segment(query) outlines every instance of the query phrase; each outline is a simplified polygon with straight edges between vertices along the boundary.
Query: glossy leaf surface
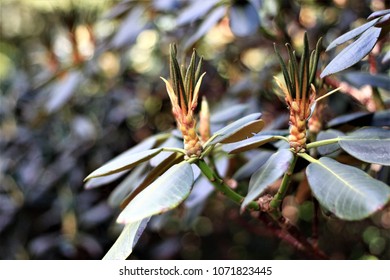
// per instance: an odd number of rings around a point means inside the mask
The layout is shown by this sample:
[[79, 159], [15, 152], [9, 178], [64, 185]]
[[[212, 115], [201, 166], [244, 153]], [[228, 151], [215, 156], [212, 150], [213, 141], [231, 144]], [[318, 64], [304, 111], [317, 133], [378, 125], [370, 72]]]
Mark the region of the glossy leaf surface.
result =
[[342, 164], [330, 158], [324, 157], [308, 165], [306, 171], [307, 177], [312, 191], [314, 195], [323, 206], [341, 219], [350, 220], [360, 220], [369, 216], [384, 206], [390, 200], [390, 188], [382, 182], [374, 179], [361, 170], [347, 165]]
[[358, 36], [364, 32], [368, 29], [373, 26], [378, 22], [379, 18], [374, 20], [373, 20], [366, 23], [342, 35], [337, 38], [330, 43], [326, 50], [327, 52], [337, 46], [347, 42], [348, 41]]
[[380, 28], [372, 27], [365, 31], [356, 41], [352, 43], [340, 52], [326, 67], [321, 74], [321, 78], [335, 73], [343, 70], [357, 63], [369, 53], [374, 47], [381, 32]]
[[145, 189], [138, 194], [125, 208], [118, 217], [117, 222], [122, 223], [132, 223], [154, 215], [166, 212], [178, 206], [189, 194], [194, 181], [192, 168], [190, 164], [186, 162], [182, 162], [171, 167], [171, 168]]
[[360, 129], [348, 135], [339, 138], [339, 144], [343, 150], [355, 157], [361, 160], [366, 162], [375, 163], [383, 165], [390, 165], [390, 130], [373, 127]]
[[[343, 134], [342, 132], [337, 130], [329, 129], [330, 130], [322, 131], [318, 134], [316, 141], [320, 141], [335, 138], [339, 137], [340, 136], [344, 136], [344, 132]], [[318, 152], [322, 155], [328, 155], [334, 153], [339, 150], [340, 150], [340, 147], [338, 143], [333, 143], [335, 144], [323, 145], [325, 146], [320, 146], [317, 148]]]

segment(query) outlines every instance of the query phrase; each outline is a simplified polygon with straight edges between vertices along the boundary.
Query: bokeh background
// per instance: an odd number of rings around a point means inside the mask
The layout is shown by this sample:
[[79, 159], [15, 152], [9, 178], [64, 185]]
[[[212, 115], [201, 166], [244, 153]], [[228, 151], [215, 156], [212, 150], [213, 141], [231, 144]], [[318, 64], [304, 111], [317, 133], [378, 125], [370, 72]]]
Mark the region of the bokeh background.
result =
[[[103, 0], [0, 0], [0, 259], [101, 259], [119, 235], [120, 227], [114, 222], [120, 210], [108, 204], [108, 198], [120, 179], [98, 188], [85, 190], [83, 179], [97, 167], [151, 135], [173, 129], [175, 125], [165, 87], [159, 76], [169, 76], [168, 59], [169, 44], [175, 41], [183, 58], [196, 47], [198, 54], [204, 57], [203, 70], [207, 72], [200, 93], [208, 98], [212, 113], [236, 104], [244, 104], [247, 108], [244, 113], [262, 111], [264, 120], [276, 129], [288, 128], [285, 104], [277, 95], [273, 78], [280, 70], [273, 48], [274, 41], [281, 48], [289, 41], [299, 52], [304, 32], [308, 32], [311, 47], [323, 35], [325, 48], [336, 37], [366, 22], [367, 15], [390, 7], [385, 0], [358, 1], [346, 0], [279, 0], [275, 1], [245, 0], [132, 0], [119, 1]], [[206, 201], [201, 212], [190, 224], [183, 226], [180, 211], [153, 221], [144, 233], [130, 258], [138, 259], [303, 259], [307, 257], [276, 237], [272, 230], [248, 214], [240, 215], [239, 208], [219, 194], [213, 194]], [[387, 207], [370, 218], [359, 222], [347, 222], [323, 217], [319, 222], [319, 245], [332, 259], [390, 259], [390, 208]], [[343, 114], [360, 111], [376, 111], [345, 92], [339, 92], [330, 99], [331, 105], [323, 113], [328, 120]], [[292, 195], [286, 199], [285, 211], [308, 237], [312, 233], [312, 201], [297, 203]], [[390, 45], [385, 43], [373, 50], [379, 62]], [[378, 63], [378, 72], [389, 74], [389, 63]], [[367, 71], [367, 60], [353, 67], [357, 71]], [[221, 167], [236, 168], [240, 163], [220, 162]], [[326, 62], [335, 56], [333, 52], [322, 55], [321, 61]], [[385, 101], [388, 110], [389, 91], [380, 89]], [[357, 95], [365, 93], [365, 88], [353, 87]], [[389, 169], [380, 176], [389, 183]]]

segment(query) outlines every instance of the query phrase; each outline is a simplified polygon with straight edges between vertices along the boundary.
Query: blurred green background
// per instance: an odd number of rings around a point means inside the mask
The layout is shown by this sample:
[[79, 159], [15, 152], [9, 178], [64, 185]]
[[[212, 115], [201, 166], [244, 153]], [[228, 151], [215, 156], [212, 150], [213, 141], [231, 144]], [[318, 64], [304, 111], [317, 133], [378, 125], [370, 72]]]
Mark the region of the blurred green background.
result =
[[[96, 189], [85, 190], [83, 184], [84, 177], [110, 159], [151, 135], [172, 129], [175, 125], [165, 87], [158, 76], [169, 77], [168, 52], [170, 43], [175, 42], [184, 58], [195, 46], [198, 54], [204, 57], [204, 69], [207, 73], [201, 88], [201, 95], [207, 96], [212, 112], [237, 104], [247, 104], [248, 111], [261, 111], [266, 122], [281, 130], [288, 127], [284, 102], [275, 95], [276, 89], [272, 78], [280, 70], [272, 47], [275, 41], [281, 48], [287, 41], [300, 50], [304, 32], [308, 31], [311, 46], [323, 35], [325, 47], [336, 37], [365, 22], [368, 15], [374, 11], [389, 8], [384, 1], [312, 0], [293, 1], [199, 0], [112, 1], [108, 0], [0, 0], [0, 259], [100, 259], [117, 238], [121, 228], [114, 223], [119, 210], [107, 204], [107, 198], [118, 183], [113, 182]], [[180, 213], [156, 219], [144, 233], [130, 258], [151, 259], [303, 259], [307, 257], [276, 237], [271, 230], [248, 214], [240, 215], [239, 208], [220, 195], [214, 194], [207, 201], [201, 214], [186, 228], [180, 224]], [[320, 220], [319, 237], [320, 247], [333, 259], [390, 259], [390, 207], [368, 219], [360, 222], [346, 222], [324, 217]], [[297, 205], [291, 198], [285, 209], [305, 233], [310, 236], [313, 204], [310, 200]], [[364, 109], [354, 98], [339, 92], [325, 114], [327, 119], [343, 114]], [[389, 73], [389, 62], [378, 66], [380, 72]], [[321, 61], [328, 61], [333, 54], [324, 54]], [[368, 69], [364, 61], [354, 69]]]

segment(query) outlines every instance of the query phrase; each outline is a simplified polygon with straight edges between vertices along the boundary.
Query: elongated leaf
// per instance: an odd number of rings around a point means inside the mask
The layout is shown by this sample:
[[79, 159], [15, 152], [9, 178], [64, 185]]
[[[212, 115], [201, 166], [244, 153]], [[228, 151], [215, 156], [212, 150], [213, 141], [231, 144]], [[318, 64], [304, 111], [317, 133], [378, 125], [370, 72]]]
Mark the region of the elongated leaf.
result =
[[340, 52], [326, 67], [321, 74], [321, 78], [335, 73], [343, 70], [355, 64], [365, 57], [374, 47], [381, 32], [381, 28], [372, 27], [367, 30], [354, 42]]
[[[337, 130], [329, 129], [330, 130], [322, 131], [318, 134], [316, 141], [320, 141], [335, 138], [342, 136], [344, 136], [344, 132], [343, 134], [342, 132]], [[333, 144], [321, 146], [317, 148], [318, 152], [322, 155], [329, 155], [334, 153], [339, 150], [340, 150], [340, 147], [338, 143], [335, 143]]]
[[253, 175], [250, 180], [249, 185], [248, 193], [243, 202], [241, 206], [241, 210], [244, 210], [247, 205], [252, 201], [258, 197], [268, 186], [274, 182], [284, 174], [288, 168], [293, 158], [292, 152], [286, 149], [281, 149], [270, 157], [264, 165], [257, 171]]
[[256, 135], [252, 137], [238, 142], [226, 145], [224, 145], [223, 150], [231, 154], [234, 154], [244, 152], [249, 150], [254, 149], [266, 143], [276, 140], [274, 136], [275, 135]]
[[373, 26], [378, 22], [379, 18], [377, 18], [362, 25], [358, 27], [353, 29], [346, 33], [340, 36], [331, 42], [327, 48], [326, 51], [328, 51], [339, 45], [340, 45], [358, 36], [364, 32], [368, 29]]
[[390, 110], [386, 110], [380, 111], [374, 113], [370, 112], [357, 112], [337, 117], [328, 122], [328, 127], [336, 127], [344, 125], [349, 125], [361, 127], [364, 126], [373, 126], [380, 127], [387, 126], [390, 122]]
[[339, 138], [339, 143], [342, 149], [353, 156], [363, 161], [373, 163], [390, 166], [390, 130], [373, 127], [360, 129], [348, 135]]
[[[160, 145], [160, 147], [167, 148], [183, 148], [183, 140], [176, 137], [172, 135], [172, 136], [165, 141]], [[171, 155], [174, 152], [163, 152], [152, 158], [150, 162], [151, 166], [156, 166], [159, 164]]]
[[118, 32], [114, 36], [111, 42], [112, 47], [117, 48], [121, 48], [131, 44], [135, 41], [137, 37], [145, 27], [147, 23], [144, 17], [145, 9], [139, 5], [138, 5], [128, 13], [127, 17], [123, 21], [119, 28]]
[[188, 49], [190, 47], [198, 40], [204, 35], [220, 20], [221, 20], [225, 13], [225, 8], [221, 6], [222, 7], [218, 7], [212, 11], [202, 23], [199, 27], [196, 32], [187, 39], [184, 44], [184, 49]]
[[262, 113], [255, 113], [250, 115], [249, 115], [238, 120], [228, 125], [214, 133], [215, 138], [211, 141], [206, 144], [205, 147], [215, 144], [220, 143], [228, 143], [225, 141], [233, 139], [235, 140], [230, 142], [242, 140], [248, 137], [250, 137], [254, 134], [260, 131], [264, 127], [264, 123], [260, 118]]
[[342, 75], [349, 83], [358, 88], [359, 88], [365, 85], [369, 85], [385, 89], [389, 91], [390, 91], [390, 78], [388, 75], [384, 74], [377, 74], [373, 75], [369, 73], [359, 72], [349, 72]]
[[189, 194], [194, 181], [191, 165], [187, 162], [183, 162], [173, 166], [166, 172], [149, 186], [137, 195], [120, 214], [117, 220], [118, 223], [132, 223], [154, 215], [166, 212], [178, 206]]
[[233, 4], [229, 11], [230, 27], [233, 33], [237, 36], [248, 36], [254, 34], [257, 30], [260, 24], [259, 16], [254, 6], [249, 2]]
[[56, 111], [64, 105], [73, 95], [76, 91], [77, 86], [81, 85], [82, 79], [82, 74], [77, 71], [70, 73], [65, 77], [57, 82], [55, 86], [52, 89], [45, 105], [45, 109], [46, 109], [48, 113], [52, 113]]
[[126, 196], [124, 200], [122, 196], [122, 201], [120, 205], [122, 209], [126, 207], [131, 201], [131, 200], [152, 183], [161, 175], [165, 172], [171, 167], [175, 164], [180, 163], [183, 159], [184, 155], [178, 154], [171, 154], [171, 155], [150, 171], [143, 179], [136, 182], [136, 188], [132, 190], [132, 192], [127, 196]]
[[262, 151], [257, 154], [253, 156], [251, 155], [249, 158], [248, 162], [243, 165], [234, 173], [233, 178], [236, 180], [241, 180], [247, 178], [248, 178], [266, 162], [273, 153], [274, 152], [266, 151]]
[[249, 109], [249, 105], [247, 104], [235, 104], [237, 105], [229, 106], [225, 106], [220, 110], [211, 114], [210, 118], [210, 122], [213, 123], [225, 123], [232, 120], [236, 119], [244, 114], [245, 111]]
[[314, 195], [322, 205], [341, 219], [350, 220], [360, 220], [369, 216], [384, 206], [390, 200], [390, 188], [382, 182], [374, 179], [359, 169], [339, 163], [331, 158], [323, 157], [308, 166], [306, 170], [307, 177], [312, 191]]
[[[128, 196], [139, 184], [139, 182], [142, 182], [145, 177], [145, 172], [147, 167], [147, 163], [146, 162], [141, 164], [134, 168], [131, 172], [111, 193], [108, 199], [108, 203], [111, 207], [116, 208], [120, 205], [124, 198]], [[98, 178], [94, 178], [90, 180], [92, 180], [102, 178], [106, 178], [104, 177], [100, 177]]]
[[369, 20], [376, 18], [381, 17], [385, 15], [390, 13], [390, 9], [386, 9], [388, 10], [381, 10], [374, 12], [367, 17], [368, 21]]
[[131, 149], [121, 154], [110, 161], [101, 167], [97, 169], [87, 176], [84, 180], [87, 180], [91, 178], [104, 176], [123, 171], [123, 170], [127, 170], [139, 164], [152, 158], [156, 155], [162, 151], [162, 148], [157, 148], [153, 149], [134, 153], [135, 152]]
[[99, 187], [107, 184], [116, 180], [120, 177], [124, 175], [127, 171], [125, 171], [127, 170], [123, 171], [109, 175], [102, 177], [98, 177], [89, 179], [84, 185], [85, 189], [90, 189]]
[[367, 124], [362, 122], [363, 119], [367, 118], [371, 119], [373, 114], [374, 113], [362, 112], [354, 112], [354, 113], [343, 115], [335, 118], [329, 121], [327, 126], [330, 127], [335, 127], [346, 124], [357, 124], [365, 125]]
[[140, 235], [141, 235], [150, 218], [146, 219], [127, 224], [123, 229], [120, 235], [113, 245], [103, 258], [103, 260], [124, 260], [131, 254], [134, 247], [137, 242]]
[[198, 1], [193, 1], [189, 6], [182, 10], [182, 11], [177, 18], [176, 22], [178, 26], [184, 25], [192, 22], [200, 18], [209, 12], [211, 9], [219, 0], [209, 0], [203, 2], [200, 6]]

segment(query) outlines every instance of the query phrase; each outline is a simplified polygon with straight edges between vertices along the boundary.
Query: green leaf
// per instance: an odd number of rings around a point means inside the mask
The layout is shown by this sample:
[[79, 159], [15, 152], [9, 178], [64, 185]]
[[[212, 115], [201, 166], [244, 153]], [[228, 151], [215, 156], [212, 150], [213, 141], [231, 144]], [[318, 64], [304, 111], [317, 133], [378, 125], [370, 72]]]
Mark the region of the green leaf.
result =
[[322, 205], [341, 219], [350, 220], [360, 220], [369, 216], [384, 206], [390, 200], [390, 188], [382, 182], [374, 179], [361, 170], [347, 165], [342, 164], [330, 158], [323, 157], [308, 165], [306, 171], [307, 177], [312, 191], [314, 195]]
[[193, 172], [191, 166], [188, 162], [182, 162], [171, 167], [171, 168], [145, 189], [138, 194], [126, 207], [120, 214], [117, 220], [118, 223], [132, 223], [154, 215], [166, 212], [176, 207], [189, 195], [194, 179]]
[[219, 143], [223, 143], [236, 142], [252, 136], [260, 131], [264, 127], [264, 123], [260, 118], [262, 113], [255, 113], [250, 115], [249, 115], [238, 120], [226, 126], [219, 130], [212, 136], [211, 141], [205, 144], [205, 148], [212, 145]]
[[[316, 140], [319, 141], [336, 138], [344, 135], [345, 134], [340, 131], [331, 129], [325, 131], [321, 131], [318, 135]], [[318, 152], [322, 155], [328, 155], [336, 152], [341, 149], [338, 143], [333, 143], [335, 144], [332, 144], [321, 146], [317, 148]]]
[[147, 223], [150, 219], [142, 220], [127, 224], [123, 229], [120, 235], [113, 245], [106, 254], [103, 258], [103, 260], [124, 260], [131, 254], [140, 234], [141, 234]]
[[354, 29], [353, 29], [346, 33], [340, 36], [331, 42], [327, 48], [326, 51], [328, 51], [358, 36], [364, 32], [368, 29], [373, 26], [378, 22], [379, 18], [376, 19], [371, 21], [370, 21]]
[[108, 175], [129, 169], [135, 166], [152, 158], [162, 151], [162, 148], [157, 148], [153, 149], [135, 153], [132, 149], [131, 149], [121, 154], [110, 161], [101, 167], [97, 169], [87, 176], [85, 179], [86, 180], [97, 177]]
[[226, 145], [224, 145], [223, 150], [231, 154], [234, 154], [244, 152], [258, 147], [272, 141], [276, 140], [275, 136], [273, 135], [256, 135], [252, 137], [238, 142]]
[[381, 32], [381, 28], [372, 27], [367, 30], [354, 42], [340, 52], [326, 67], [323, 71], [320, 76], [322, 78], [326, 76], [330, 75], [343, 70], [355, 64], [365, 57], [373, 48], [375, 45]]
[[363, 161], [373, 163], [390, 166], [390, 130], [374, 127], [369, 127], [360, 129], [348, 135], [339, 138], [339, 144], [341, 148], [351, 155]]
[[257, 171], [253, 174], [250, 180], [249, 185], [248, 193], [243, 202], [241, 206], [241, 210], [244, 210], [247, 205], [252, 201], [258, 197], [268, 186], [274, 182], [283, 175], [288, 168], [293, 158], [293, 155], [291, 151], [286, 149], [281, 149], [270, 157], [264, 165]]

